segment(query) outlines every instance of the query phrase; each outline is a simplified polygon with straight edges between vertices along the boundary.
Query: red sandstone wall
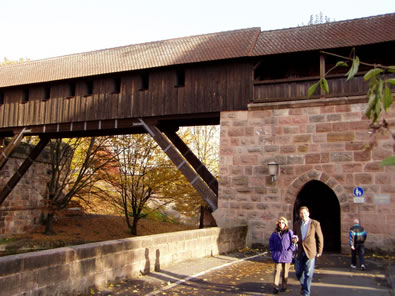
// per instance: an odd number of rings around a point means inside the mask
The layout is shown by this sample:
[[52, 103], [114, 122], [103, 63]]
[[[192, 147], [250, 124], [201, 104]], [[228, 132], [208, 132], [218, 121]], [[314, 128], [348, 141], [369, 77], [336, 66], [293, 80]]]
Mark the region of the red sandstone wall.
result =
[[[235, 219], [249, 224], [248, 245], [256, 243], [268, 244], [268, 239], [274, 228], [276, 220], [280, 215], [285, 215], [291, 222], [293, 217], [293, 207], [297, 196], [304, 184], [311, 180], [318, 180], [329, 186], [337, 196], [340, 205], [341, 217], [341, 244], [343, 250], [348, 250], [348, 231], [353, 218], [357, 216], [357, 206], [353, 200], [353, 187], [362, 185], [365, 190], [365, 203], [360, 206], [363, 223], [368, 233], [367, 247], [393, 250], [395, 245], [393, 230], [395, 226], [395, 167], [380, 167], [379, 162], [384, 158], [393, 154], [393, 142], [389, 134], [379, 135], [376, 147], [371, 151], [363, 150], [369, 139], [368, 127], [369, 122], [364, 115], [365, 105], [359, 103], [330, 105], [330, 100], [325, 104], [313, 103], [271, 103], [250, 106], [250, 111], [230, 112], [221, 112], [219, 208], [224, 209]], [[280, 176], [275, 185], [268, 175], [267, 162], [275, 160], [280, 164]], [[395, 108], [386, 116], [393, 123], [395, 119]], [[384, 195], [389, 198], [389, 204], [379, 198]]]
[[[41, 159], [32, 165], [11, 193], [0, 206], [0, 237], [13, 234], [29, 233], [42, 227], [40, 223], [40, 218], [44, 201], [43, 197], [46, 189], [46, 183], [49, 179], [49, 164]], [[20, 154], [14, 154], [0, 172], [0, 188], [5, 185], [26, 157], [26, 155]]]

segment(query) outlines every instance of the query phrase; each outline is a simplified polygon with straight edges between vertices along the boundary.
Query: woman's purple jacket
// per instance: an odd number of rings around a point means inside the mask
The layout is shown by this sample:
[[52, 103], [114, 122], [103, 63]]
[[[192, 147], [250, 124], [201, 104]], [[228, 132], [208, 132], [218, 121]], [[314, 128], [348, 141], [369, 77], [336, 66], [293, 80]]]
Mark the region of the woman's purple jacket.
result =
[[297, 250], [297, 245], [292, 244], [291, 238], [293, 234], [292, 230], [288, 230], [282, 234], [281, 236], [279, 232], [273, 232], [270, 238], [269, 243], [269, 248], [272, 253], [272, 258], [274, 262], [279, 263], [288, 263], [292, 262], [293, 252]]

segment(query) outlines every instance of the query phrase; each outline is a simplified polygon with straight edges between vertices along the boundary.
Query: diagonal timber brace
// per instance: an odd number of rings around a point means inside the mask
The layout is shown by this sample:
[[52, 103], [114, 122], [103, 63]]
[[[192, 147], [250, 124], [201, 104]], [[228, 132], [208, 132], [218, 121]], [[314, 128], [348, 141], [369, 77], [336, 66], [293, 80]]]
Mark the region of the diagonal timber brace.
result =
[[16, 133], [9, 143], [5, 148], [0, 150], [0, 170], [2, 169], [8, 160], [10, 155], [13, 151], [19, 144], [22, 140], [24, 136], [24, 133], [27, 131], [26, 128], [23, 128], [20, 132]]
[[195, 170], [200, 176], [207, 184], [216, 195], [218, 195], [218, 181], [210, 172], [205, 166], [196, 156], [183, 141], [177, 134], [174, 130], [165, 129], [161, 131], [163, 131], [170, 140], [183, 156], [192, 166]]
[[0, 194], [0, 206], [2, 203], [10, 193], [17, 184], [19, 181], [34, 162], [34, 161], [49, 142], [50, 138], [46, 137], [42, 138], [41, 138], [39, 143], [33, 149], [25, 160], [18, 169], [5, 186], [1, 189]]
[[176, 148], [172, 144], [161, 132], [157, 127], [148, 123], [142, 119], [139, 119], [140, 123], [144, 128], [152, 137], [161, 148], [168, 156], [176, 166], [184, 175], [191, 184], [208, 204], [214, 212], [218, 207], [218, 197], [202, 179], [184, 158]]

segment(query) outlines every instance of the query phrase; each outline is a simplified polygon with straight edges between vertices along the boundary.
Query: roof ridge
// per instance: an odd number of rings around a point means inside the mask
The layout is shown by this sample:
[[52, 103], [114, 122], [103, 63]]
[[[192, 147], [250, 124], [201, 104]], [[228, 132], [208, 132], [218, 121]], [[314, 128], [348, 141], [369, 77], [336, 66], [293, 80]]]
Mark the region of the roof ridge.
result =
[[93, 54], [101, 52], [117, 50], [130, 47], [137, 46], [146, 46], [151, 44], [155, 44], [168, 42], [180, 40], [186, 40], [190, 38], [196, 38], [203, 37], [207, 36], [207, 37], [219, 34], [234, 33], [252, 30], [256, 30], [258, 29], [260, 33], [262, 28], [258, 27], [252, 27], [246, 28], [238, 29], [208, 33], [173, 38], [154, 41], [151, 41], [126, 45], [119, 46], [100, 49], [95, 50], [69, 54], [51, 57], [34, 60], [25, 61], [21, 63], [17, 63], [4, 65], [1, 66], [6, 66], [25, 65], [30, 63], [34, 64], [36, 62], [40, 62], [54, 60], [63, 58], [80, 56]]
[[322, 26], [335, 25], [341, 23], [355, 22], [355, 21], [371, 19], [376, 19], [388, 16], [393, 15], [395, 16], [395, 11], [391, 13], [379, 14], [379, 15], [363, 17], [356, 18], [352, 19], [348, 19], [344, 20], [334, 21], [316, 24], [307, 25], [284, 28], [268, 30], [263, 30], [262, 33], [271, 32], [283, 31], [288, 30], [304, 28], [309, 27], [315, 27]]

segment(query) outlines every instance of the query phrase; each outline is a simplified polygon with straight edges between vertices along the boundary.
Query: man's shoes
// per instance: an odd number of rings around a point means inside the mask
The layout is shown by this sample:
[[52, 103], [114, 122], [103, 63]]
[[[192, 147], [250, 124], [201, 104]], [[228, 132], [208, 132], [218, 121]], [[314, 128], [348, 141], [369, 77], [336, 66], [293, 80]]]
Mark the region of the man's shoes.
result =
[[273, 294], [278, 294], [279, 292], [280, 291], [276, 288], [273, 289]]
[[286, 287], [282, 287], [280, 290], [280, 292], [286, 292], [287, 288]]
[[362, 271], [366, 269], [365, 265], [363, 264], [362, 263], [361, 268]]
[[356, 267], [356, 265], [351, 264], [351, 268], [355, 269]]

